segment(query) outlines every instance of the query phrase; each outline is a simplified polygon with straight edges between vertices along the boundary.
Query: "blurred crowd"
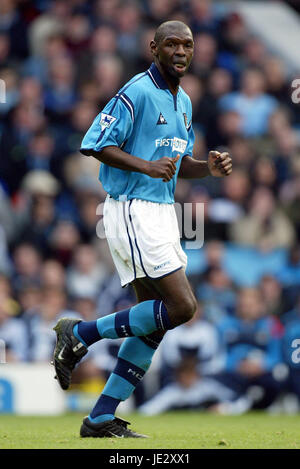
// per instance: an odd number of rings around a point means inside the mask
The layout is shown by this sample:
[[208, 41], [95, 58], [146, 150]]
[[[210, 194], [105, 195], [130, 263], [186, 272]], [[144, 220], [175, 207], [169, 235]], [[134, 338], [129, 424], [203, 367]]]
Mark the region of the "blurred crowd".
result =
[[[92, 158], [81, 156], [78, 151], [85, 132], [106, 103], [130, 77], [148, 68], [152, 61], [149, 45], [157, 26], [165, 20], [176, 19], [186, 22], [194, 32], [195, 52], [190, 72], [182, 79], [182, 86], [189, 95], [193, 106], [193, 125], [196, 136], [194, 157], [205, 160], [208, 151], [214, 149], [230, 151], [235, 171], [226, 179], [179, 180], [175, 196], [179, 203], [204, 203], [205, 243], [201, 250], [187, 251], [189, 259], [188, 275], [199, 303], [198, 313], [191, 322], [167, 333], [158, 352], [156, 367], [159, 378], [151, 393], [146, 385], [137, 387], [136, 401], [142, 413], [152, 414], [174, 407], [202, 406], [224, 413], [241, 413], [253, 407], [269, 407], [282, 396], [292, 396], [288, 402], [298, 409], [300, 394], [298, 342], [300, 338], [300, 107], [292, 102], [291, 76], [287, 74], [285, 64], [248, 30], [241, 16], [224, 4], [207, 0], [67, 0], [0, 0], [0, 77], [6, 84], [6, 101], [0, 104], [0, 338], [6, 342], [6, 360], [12, 362], [50, 362], [55, 336], [52, 329], [58, 318], [66, 315], [91, 320], [135, 304], [132, 288], [122, 289], [101, 230], [102, 204], [106, 196], [97, 178], [99, 163]], [[78, 369], [75, 383], [97, 375], [106, 378], [113, 367], [120, 342], [106, 340], [94, 345], [89, 356]]]

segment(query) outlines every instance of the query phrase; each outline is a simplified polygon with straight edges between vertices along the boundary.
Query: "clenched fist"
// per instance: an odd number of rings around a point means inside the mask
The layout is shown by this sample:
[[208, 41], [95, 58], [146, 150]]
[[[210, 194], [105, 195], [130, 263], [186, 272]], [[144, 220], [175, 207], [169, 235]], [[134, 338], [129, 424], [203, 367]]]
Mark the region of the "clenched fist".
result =
[[149, 161], [149, 165], [148, 170], [146, 174], [153, 178], [162, 178], [165, 183], [171, 180], [175, 174], [176, 170], [176, 163], [180, 157], [179, 153], [175, 158], [167, 157], [163, 157], [157, 160]]
[[230, 175], [232, 171], [232, 160], [228, 152], [225, 152], [221, 153], [217, 151], [210, 151], [208, 157], [208, 168], [211, 175], [217, 177], [221, 177]]

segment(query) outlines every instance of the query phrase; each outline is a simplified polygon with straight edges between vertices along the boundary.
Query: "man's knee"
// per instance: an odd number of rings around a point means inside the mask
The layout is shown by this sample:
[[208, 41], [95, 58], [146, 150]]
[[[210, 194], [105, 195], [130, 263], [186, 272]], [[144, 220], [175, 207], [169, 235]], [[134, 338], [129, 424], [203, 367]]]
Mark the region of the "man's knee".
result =
[[193, 317], [195, 313], [197, 308], [197, 304], [196, 299], [192, 296], [191, 296], [184, 299], [177, 304], [172, 306], [172, 308], [168, 309], [169, 315], [170, 313], [170, 318], [174, 327], [189, 321]]

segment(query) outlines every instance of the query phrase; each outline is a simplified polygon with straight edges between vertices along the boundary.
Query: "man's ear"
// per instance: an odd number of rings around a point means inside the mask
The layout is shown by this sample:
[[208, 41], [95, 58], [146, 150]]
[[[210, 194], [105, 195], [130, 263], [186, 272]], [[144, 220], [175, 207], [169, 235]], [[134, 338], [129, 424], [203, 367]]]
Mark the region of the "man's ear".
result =
[[153, 39], [150, 43], [150, 48], [153, 55], [155, 58], [158, 54], [157, 45], [155, 41]]

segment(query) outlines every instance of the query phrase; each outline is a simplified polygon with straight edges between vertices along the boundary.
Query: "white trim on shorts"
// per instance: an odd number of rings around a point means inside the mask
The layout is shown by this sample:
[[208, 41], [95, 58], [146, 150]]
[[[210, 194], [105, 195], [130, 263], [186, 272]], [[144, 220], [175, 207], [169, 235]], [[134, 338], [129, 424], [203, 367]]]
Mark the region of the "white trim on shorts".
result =
[[[134, 199], [123, 201], [117, 201], [110, 196], [108, 196], [105, 202], [104, 216], [107, 228], [109, 222], [114, 224], [118, 222], [118, 227], [121, 231], [121, 237], [115, 239], [107, 237], [108, 242], [111, 254], [117, 270], [119, 274], [122, 286], [126, 286], [137, 278], [147, 277], [154, 280], [158, 280], [179, 270], [186, 267], [187, 259], [185, 254], [181, 247], [177, 220], [174, 208], [172, 204], [160, 204], [139, 199]], [[149, 228], [142, 233], [148, 240], [143, 242], [140, 236], [143, 226], [139, 230], [137, 225], [146, 214], [151, 218], [151, 211], [158, 210], [165, 214], [173, 229], [168, 234], [166, 225], [162, 224], [162, 232], [156, 219], [152, 217], [152, 220], [156, 220], [156, 233], [148, 236]], [[116, 220], [114, 216], [117, 209], [120, 215], [120, 208], [115, 204], [123, 204], [122, 211], [122, 220]], [[161, 275], [155, 275], [156, 270], [162, 270]], [[158, 249], [159, 253], [156, 258], [156, 249]], [[151, 252], [146, 253], [149, 247]], [[132, 208], [136, 210], [132, 214]], [[126, 240], [124, 233], [126, 230]], [[152, 268], [153, 272], [149, 272]]]

